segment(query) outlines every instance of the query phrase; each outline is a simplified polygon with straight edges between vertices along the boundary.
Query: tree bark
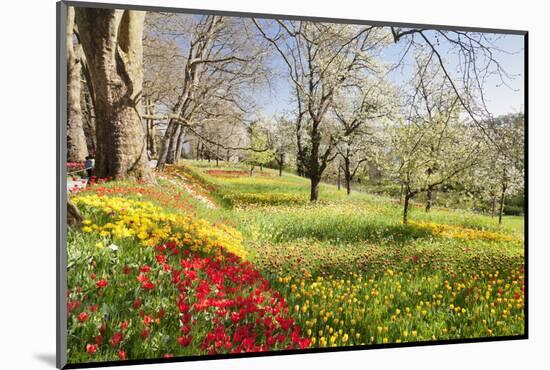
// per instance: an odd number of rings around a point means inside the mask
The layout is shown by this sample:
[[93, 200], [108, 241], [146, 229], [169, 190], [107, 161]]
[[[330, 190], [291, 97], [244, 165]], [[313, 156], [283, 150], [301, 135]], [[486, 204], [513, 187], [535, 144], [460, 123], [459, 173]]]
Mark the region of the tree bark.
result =
[[178, 136], [177, 141], [175, 155], [175, 163], [178, 163], [181, 159], [183, 148], [184, 143], [183, 142], [185, 137], [186, 131], [185, 129], [181, 128]]
[[314, 202], [318, 200], [318, 195], [319, 193], [318, 188], [321, 177], [321, 170], [319, 164], [319, 150], [321, 138], [318, 128], [320, 122], [312, 122], [311, 141], [311, 149], [309, 161], [308, 172], [311, 182], [310, 197], [310, 201]]
[[[81, 103], [81, 81], [82, 63], [80, 59], [73, 43], [75, 12], [74, 7], [68, 7], [66, 35], [67, 53], [67, 160], [70, 162], [83, 162], [88, 155], [86, 139], [84, 132], [83, 119]], [[75, 47], [81, 48], [80, 44]]]
[[403, 224], [406, 225], [408, 224], [408, 216], [409, 202], [412, 197], [408, 192], [405, 196], [404, 200], [403, 217]]
[[319, 196], [319, 187], [320, 179], [316, 178], [310, 178], [311, 183], [310, 192], [310, 201], [314, 202], [318, 200]]
[[148, 145], [152, 159], [157, 157], [156, 132], [155, 125], [154, 120], [149, 120], [149, 132]]
[[177, 144], [177, 140], [179, 139], [181, 131], [183, 130], [182, 126], [178, 123], [174, 132], [169, 138], [168, 151], [166, 158], [166, 163], [171, 164], [173, 164], [177, 162], [176, 156]]
[[153, 180], [147, 161], [145, 132], [141, 117], [141, 100], [143, 77], [143, 58], [142, 37], [145, 12], [128, 10], [85, 8], [76, 8], [76, 17], [83, 49], [89, 66], [95, 95], [96, 128], [97, 146], [95, 171], [99, 177], [127, 178], [131, 177], [146, 180]]
[[341, 188], [341, 161], [338, 165], [337, 183], [337, 189], [340, 190]]
[[[218, 145], [216, 147], [216, 167], [219, 167], [219, 163], [220, 155], [219, 150], [220, 152], [220, 146]], [[220, 139], [218, 135], [218, 143], [220, 142]]]
[[[194, 96], [196, 88], [199, 84], [199, 71], [202, 67], [203, 63], [190, 63], [193, 61], [203, 60], [207, 57], [212, 40], [216, 30], [216, 26], [221, 22], [221, 17], [211, 16], [207, 32], [195, 36], [199, 39], [194, 39], [190, 44], [188, 52], [188, 61], [185, 68], [182, 91], [177, 101], [172, 110], [173, 113], [183, 119], [188, 120], [192, 114], [194, 105], [196, 107], [194, 100]], [[163, 138], [157, 165], [157, 169], [162, 169], [167, 159], [172, 158], [169, 152], [176, 149], [172, 145], [178, 127], [182, 124], [171, 119]], [[209, 154], [208, 160], [211, 159]]]
[[86, 143], [89, 155], [95, 155], [96, 149], [96, 133], [95, 114], [92, 96], [92, 92], [90, 88], [91, 82], [90, 80], [86, 78], [86, 82], [82, 82], [81, 87], [81, 98], [83, 117], [83, 126]]
[[73, 203], [69, 200], [67, 200], [67, 226], [73, 228], [77, 227], [81, 225], [84, 218], [74, 203]]
[[346, 186], [346, 192], [348, 196], [350, 195], [351, 191], [351, 186], [352, 176], [350, 166], [350, 162], [349, 158], [345, 158], [344, 161], [344, 175]]
[[160, 144], [160, 149], [158, 157], [157, 169], [163, 170], [165, 163], [173, 163], [172, 159], [174, 154], [175, 148], [174, 144], [175, 138], [178, 134], [181, 124], [177, 122], [173, 119], [170, 119], [167, 127]]
[[[149, 159], [156, 158], [157, 154], [155, 136], [156, 138], [156, 132], [154, 123], [154, 119], [145, 119], [146, 129], [146, 137], [147, 149], [150, 155]], [[155, 113], [152, 107], [152, 100], [148, 97], [145, 101], [145, 107], [144, 111], [150, 116], [154, 116]]]
[[434, 191], [432, 187], [428, 187], [427, 194], [427, 201], [425, 211], [429, 213], [433, 204], [433, 193]]
[[507, 185], [503, 184], [501, 193], [499, 209], [499, 221], [498, 219], [499, 225], [502, 224], [502, 220], [504, 207], [505, 194], [507, 189]]
[[277, 164], [279, 172], [279, 176], [281, 177], [282, 175], [284, 164], [284, 153], [280, 153], [274, 158]]

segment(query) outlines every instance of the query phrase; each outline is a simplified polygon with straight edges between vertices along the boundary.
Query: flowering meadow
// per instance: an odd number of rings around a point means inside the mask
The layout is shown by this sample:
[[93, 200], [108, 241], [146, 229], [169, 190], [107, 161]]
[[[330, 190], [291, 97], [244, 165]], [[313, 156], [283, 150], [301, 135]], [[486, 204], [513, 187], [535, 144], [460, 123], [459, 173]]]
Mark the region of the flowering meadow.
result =
[[196, 161], [168, 167], [153, 185], [127, 181], [97, 181], [69, 196], [85, 217], [82, 225], [68, 230], [68, 358], [71, 363], [233, 353], [518, 335], [524, 334], [524, 258], [523, 217], [506, 216], [502, 227], [491, 217], [464, 211], [435, 208], [428, 214], [419, 207], [412, 207], [409, 225], [401, 225], [401, 207], [393, 199], [356, 192], [348, 196], [334, 186], [322, 184], [318, 203], [309, 204], [307, 179], [267, 169], [250, 174], [244, 167], [219, 167]]

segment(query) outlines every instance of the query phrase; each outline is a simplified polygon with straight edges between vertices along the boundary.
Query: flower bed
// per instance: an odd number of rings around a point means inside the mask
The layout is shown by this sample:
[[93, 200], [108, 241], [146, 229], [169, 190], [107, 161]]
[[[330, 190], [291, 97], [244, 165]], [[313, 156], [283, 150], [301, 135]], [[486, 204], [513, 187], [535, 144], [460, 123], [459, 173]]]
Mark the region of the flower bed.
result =
[[68, 298], [69, 326], [69, 357], [71, 361], [98, 361], [102, 360], [148, 358], [205, 354], [252, 352], [282, 349], [307, 348], [311, 341], [300, 334], [300, 329], [289, 314], [289, 309], [284, 299], [250, 264], [231, 254], [224, 253], [217, 257], [204, 257], [200, 253], [183, 250], [173, 242], [148, 249], [153, 252], [143, 261], [139, 258], [130, 259], [126, 252], [124, 264], [111, 266], [101, 257], [87, 267], [87, 274], [69, 278], [72, 283]]
[[136, 238], [145, 246], [154, 246], [164, 242], [172, 242], [194, 251], [200, 251], [207, 254], [219, 254], [221, 248], [244, 259], [246, 253], [241, 244], [242, 238], [238, 232], [222, 224], [213, 227], [207, 221], [179, 214], [165, 212], [159, 207], [148, 201], [142, 201], [121, 197], [110, 197], [91, 194], [75, 197], [74, 203], [85, 211], [90, 217], [83, 221], [85, 225], [81, 230], [85, 232], [96, 232], [101, 236], [119, 238]]
[[429, 230], [433, 235], [450, 238], [463, 239], [475, 239], [491, 241], [522, 241], [513, 237], [513, 236], [496, 232], [462, 227], [463, 226], [453, 225], [439, 224], [421, 221], [410, 221], [409, 225], [422, 229]]
[[[252, 352], [283, 349], [307, 348], [311, 341], [303, 336], [300, 328], [291, 316], [285, 300], [251, 264], [243, 259], [246, 255], [242, 247], [239, 233], [224, 225], [214, 226], [203, 220], [168, 212], [148, 201], [83, 192], [74, 196], [73, 200], [86, 216], [81, 230], [70, 230], [68, 240], [69, 265], [68, 270], [68, 357], [70, 362], [101, 361], [224, 353]], [[100, 194], [112, 193], [107, 188], [97, 187]]]
[[82, 171], [85, 169], [85, 166], [83, 162], [66, 162], [67, 172]]

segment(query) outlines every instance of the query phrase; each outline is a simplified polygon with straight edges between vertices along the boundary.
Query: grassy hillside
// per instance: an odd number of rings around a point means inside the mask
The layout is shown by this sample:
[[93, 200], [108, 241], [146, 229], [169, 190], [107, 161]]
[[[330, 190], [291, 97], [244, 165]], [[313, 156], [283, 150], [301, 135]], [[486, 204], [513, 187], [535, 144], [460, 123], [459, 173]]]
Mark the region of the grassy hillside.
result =
[[[465, 211], [437, 208], [426, 214], [423, 205], [411, 208], [410, 225], [404, 226], [401, 221], [402, 208], [397, 200], [358, 192], [348, 196], [333, 185], [321, 184], [319, 203], [312, 205], [309, 201], [309, 180], [285, 172], [281, 178], [275, 170], [265, 169], [262, 173], [256, 168], [251, 177], [246, 167], [215, 167], [206, 163], [188, 163], [180, 171], [188, 173], [210, 188], [214, 197], [230, 212], [237, 228], [244, 235], [244, 244], [254, 265], [270, 278], [292, 305], [300, 307], [298, 320], [304, 327], [310, 327], [318, 344], [322, 337], [329, 343], [334, 337], [334, 344], [412, 340], [402, 332], [417, 332], [413, 340], [453, 338], [516, 334], [523, 332], [523, 301], [505, 298], [522, 296], [523, 242], [523, 217], [505, 217], [503, 224], [499, 226], [496, 218]], [[330, 313], [330, 306], [340, 310], [338, 294], [355, 313], [343, 315], [351, 319], [340, 322], [341, 313]], [[359, 338], [343, 340], [340, 326], [361, 334]], [[327, 325], [328, 320], [338, 320], [338, 325]], [[336, 280], [343, 285], [333, 286]], [[373, 300], [370, 292], [376, 292]]]
[[157, 185], [117, 181], [89, 187], [71, 197], [86, 216], [82, 227], [68, 231], [69, 284], [69, 357], [72, 362], [251, 351], [480, 337], [523, 334], [524, 328], [523, 257], [523, 218], [506, 216], [501, 227], [494, 218], [469, 212], [436, 208], [425, 214], [423, 207], [412, 207], [407, 227], [401, 224], [401, 206], [394, 199], [356, 192], [348, 196], [333, 185], [321, 184], [319, 203], [309, 203], [309, 180], [285, 172], [280, 178], [275, 170], [256, 168], [251, 177], [247, 166], [215, 167], [213, 163], [185, 162], [158, 175]]

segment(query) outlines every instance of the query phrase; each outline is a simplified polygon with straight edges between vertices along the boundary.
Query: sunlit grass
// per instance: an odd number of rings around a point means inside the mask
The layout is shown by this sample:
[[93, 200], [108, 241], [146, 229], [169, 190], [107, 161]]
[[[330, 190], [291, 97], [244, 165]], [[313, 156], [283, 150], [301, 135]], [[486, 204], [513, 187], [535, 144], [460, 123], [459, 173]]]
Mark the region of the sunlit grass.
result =
[[[172, 298], [179, 294], [156, 247], [170, 241], [176, 249], [199, 251], [214, 270], [221, 267], [215, 259], [217, 248], [243, 252], [248, 271], [244, 276], [255, 275], [270, 295], [283, 294], [283, 304], [308, 346], [320, 347], [486, 337], [524, 334], [524, 315], [523, 266], [524, 262], [523, 217], [505, 217], [502, 225], [493, 217], [468, 211], [435, 207], [427, 214], [422, 204], [412, 204], [408, 225], [402, 225], [402, 207], [398, 199], [355, 191], [350, 196], [333, 185], [321, 184], [319, 202], [309, 202], [309, 180], [295, 175], [256, 167], [250, 177], [249, 166], [201, 161], [167, 167], [154, 184], [142, 184], [129, 181], [114, 181], [90, 187], [75, 199], [88, 220], [82, 228], [68, 230], [70, 304], [81, 303], [70, 316], [70, 359], [77, 362], [90, 359], [87, 346], [112, 337], [118, 329], [108, 325], [113, 322], [119, 325], [128, 319], [129, 328], [120, 344], [99, 346], [94, 358], [108, 360], [120, 358], [119, 347], [131, 358], [150, 358], [165, 353], [187, 355], [203, 353], [203, 345], [212, 326], [209, 313], [201, 314], [191, 328], [193, 339], [186, 347], [178, 343], [179, 312]], [[144, 298], [144, 311], [161, 322], [151, 326], [151, 337], [145, 340], [141, 334], [149, 327], [142, 322], [139, 310], [131, 308], [136, 296]], [[154, 294], [144, 294], [138, 279], [143, 264], [153, 265]], [[229, 313], [220, 308], [228, 331], [238, 329]], [[242, 283], [232, 294], [251, 294], [258, 289]], [[174, 263], [168, 270], [181, 267], [179, 253], [168, 252]], [[81, 323], [77, 316], [88, 311], [89, 319]], [[229, 259], [229, 271], [242, 268]], [[100, 278], [109, 282], [106, 288], [97, 287]], [[158, 319], [159, 308], [167, 312], [164, 319]], [[106, 322], [107, 332], [97, 331]], [[230, 277], [239, 282], [241, 274]], [[268, 340], [258, 336], [259, 343]], [[126, 268], [133, 272], [126, 277]]]
[[223, 171], [247, 171], [245, 166], [216, 168], [214, 173], [206, 163], [194, 163], [189, 170], [199, 176], [204, 183], [213, 185], [215, 195], [234, 217], [236, 226], [243, 234], [252, 261], [286, 297], [297, 319], [313, 340], [315, 346], [325, 347], [342, 345], [415, 341], [523, 334], [523, 217], [505, 215], [502, 226], [495, 217], [464, 210], [435, 207], [427, 214], [423, 204], [412, 204], [409, 215], [410, 225], [402, 225], [402, 206], [398, 199], [355, 191], [350, 195], [330, 184], [321, 184], [319, 202], [309, 203], [309, 180], [289, 173], [279, 177], [277, 171], [265, 168], [262, 175], [257, 168], [251, 177], [247, 172], [224, 177]]

